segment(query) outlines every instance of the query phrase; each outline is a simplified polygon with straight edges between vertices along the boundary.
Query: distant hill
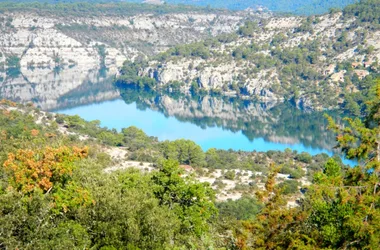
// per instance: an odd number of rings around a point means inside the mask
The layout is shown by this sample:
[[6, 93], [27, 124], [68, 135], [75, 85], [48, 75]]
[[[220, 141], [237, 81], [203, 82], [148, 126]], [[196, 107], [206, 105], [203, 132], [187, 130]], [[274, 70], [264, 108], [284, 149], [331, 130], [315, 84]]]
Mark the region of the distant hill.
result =
[[[276, 12], [285, 12], [304, 15], [316, 14], [320, 14], [328, 12], [330, 8], [342, 8], [353, 3], [358, 2], [358, 0], [286, 0], [226, 0], [222, 1], [218, 0], [166, 0], [165, 2], [169, 4], [178, 4], [202, 6], [209, 6], [213, 8], [224, 8], [232, 10], [242, 10], [248, 8], [257, 8], [261, 7]], [[93, 3], [116, 2], [126, 2], [141, 3], [145, 1], [141, 0], [72, 0], [14, 0], [10, 2], [26, 2], [61, 3], [66, 3], [89, 2]], [[9, 0], [0, 0], [0, 2], [9, 2]]]
[[256, 8], [260, 6], [268, 9], [272, 11], [281, 12], [286, 12], [298, 14], [321, 14], [327, 12], [331, 8], [342, 8], [352, 3], [357, 2], [357, 0], [290, 0], [292, 1], [286, 0], [226, 0], [222, 1], [218, 0], [168, 0], [165, 2], [172, 4], [191, 4], [203, 6], [208, 6], [215, 8], [226, 8], [234, 10], [240, 10], [248, 8]]

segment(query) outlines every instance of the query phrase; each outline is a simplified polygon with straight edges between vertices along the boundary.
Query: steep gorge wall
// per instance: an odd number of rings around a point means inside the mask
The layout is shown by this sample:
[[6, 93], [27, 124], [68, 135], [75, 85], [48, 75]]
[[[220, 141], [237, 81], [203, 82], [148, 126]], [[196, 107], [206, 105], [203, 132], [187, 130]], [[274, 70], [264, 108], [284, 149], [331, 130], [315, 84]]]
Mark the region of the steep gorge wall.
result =
[[[357, 72], [367, 74], [378, 71], [376, 67], [361, 66], [368, 62], [375, 63], [380, 59], [380, 31], [374, 28], [368, 32], [368, 24], [357, 24], [357, 18], [344, 18], [341, 12], [314, 17], [311, 22], [307, 17], [272, 17], [263, 22], [248, 35], [241, 35], [232, 41], [222, 42], [216, 46], [205, 45], [204, 49], [210, 53], [208, 57], [197, 56], [170, 55], [159, 61], [150, 61], [148, 66], [140, 70], [139, 75], [154, 78], [158, 85], [167, 85], [180, 82], [184, 92], [188, 91], [196, 84], [200, 89], [218, 91], [227, 95], [234, 95], [239, 94], [236, 90], [236, 86], [244, 90], [245, 95], [267, 101], [272, 100], [282, 101], [297, 92], [296, 104], [303, 108], [311, 109], [335, 108], [334, 104], [324, 105], [319, 96], [315, 96], [313, 92], [323, 95], [336, 95], [329, 98], [337, 100], [343, 91], [358, 91], [357, 87], [352, 84], [343, 89], [341, 85], [342, 79], [336, 79], [336, 74], [342, 74], [348, 78], [357, 73], [344, 72], [336, 67], [339, 64], [356, 62], [359, 66]], [[310, 56], [315, 56], [312, 60], [303, 60]], [[298, 63], [296, 59], [301, 59], [306, 62]], [[365, 53], [371, 47], [372, 53]], [[334, 67], [331, 71], [325, 72], [330, 67]], [[350, 72], [356, 72], [354, 67]]]
[[[177, 44], [193, 42], [211, 36], [226, 32], [232, 32], [247, 18], [246, 14], [229, 12], [225, 14], [201, 13], [172, 14], [158, 15], [148, 14], [122, 17], [118, 16], [90, 16], [85, 17], [40, 15], [32, 12], [14, 12], [3, 14], [0, 20], [0, 97], [26, 102], [33, 101], [44, 109], [56, 109], [58, 97], [78, 87], [85, 82], [99, 82], [113, 76], [126, 59], [132, 60], [138, 56], [147, 56], [157, 53]], [[19, 68], [12, 70], [11, 60], [19, 60]]]

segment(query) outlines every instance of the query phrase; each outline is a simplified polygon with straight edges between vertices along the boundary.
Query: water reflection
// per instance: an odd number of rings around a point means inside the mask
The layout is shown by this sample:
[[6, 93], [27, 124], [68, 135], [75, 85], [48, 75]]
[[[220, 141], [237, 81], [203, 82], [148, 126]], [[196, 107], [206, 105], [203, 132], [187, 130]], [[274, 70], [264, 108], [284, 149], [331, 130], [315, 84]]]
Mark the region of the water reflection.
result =
[[[279, 103], [273, 102], [261, 103], [237, 98], [233, 98], [210, 96], [197, 96], [183, 95], [176, 93], [159, 93], [147, 90], [141, 90], [134, 88], [118, 87], [124, 101], [128, 104], [136, 103], [137, 108], [141, 110], [155, 110], [163, 114], [167, 117], [174, 117], [180, 121], [194, 124], [201, 128], [206, 129], [217, 127], [226, 130], [234, 132], [241, 132], [251, 142], [258, 138], [260, 138], [267, 142], [289, 145], [296, 145], [300, 144], [313, 149], [325, 149], [331, 152], [335, 144], [335, 137], [331, 132], [326, 130], [327, 122], [322, 112], [305, 112], [296, 108], [289, 103]], [[329, 114], [339, 121], [340, 117], [337, 113], [329, 112]]]
[[81, 67], [77, 66], [71, 67], [56, 68], [42, 67], [32, 67], [2, 71], [0, 69], [0, 99], [4, 98], [22, 103], [32, 102], [38, 107], [44, 110], [53, 110], [65, 107], [73, 106], [100, 101], [114, 99], [119, 97], [118, 91], [114, 87], [112, 83], [116, 68], [99, 68], [91, 66], [85, 67], [82, 65]]
[[[99, 119], [104, 126], [118, 129], [132, 125], [141, 128], [149, 135], [156, 136], [161, 140], [184, 138], [193, 140], [201, 145], [205, 149], [213, 147], [226, 149], [267, 151], [272, 149], [277, 150], [282, 150], [288, 147], [295, 150], [308, 152], [314, 154], [324, 152], [330, 154], [335, 144], [334, 136], [326, 128], [326, 120], [321, 112], [304, 112], [287, 103], [266, 102], [262, 103], [234, 98], [211, 96], [197, 96], [185, 95], [174, 92], [170, 93], [157, 92], [133, 88], [115, 87], [113, 83], [113, 70], [94, 68], [86, 70], [75, 67], [68, 67], [57, 73], [50, 69], [37, 68], [23, 71], [19, 74], [2, 76], [0, 84], [0, 98], [5, 98], [24, 103], [33, 102], [42, 109], [71, 114], [78, 114], [88, 120]], [[336, 120], [340, 119], [338, 114], [330, 113]], [[111, 102], [104, 102], [109, 100], [116, 100]]]

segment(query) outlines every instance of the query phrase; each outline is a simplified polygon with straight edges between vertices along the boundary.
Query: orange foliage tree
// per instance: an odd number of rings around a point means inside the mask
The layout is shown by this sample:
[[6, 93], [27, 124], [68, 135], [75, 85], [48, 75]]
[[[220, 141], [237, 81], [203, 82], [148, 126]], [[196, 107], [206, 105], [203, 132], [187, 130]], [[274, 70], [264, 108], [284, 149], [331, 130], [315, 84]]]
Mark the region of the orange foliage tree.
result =
[[[21, 149], [15, 153], [9, 153], [7, 159], [3, 165], [5, 170], [9, 176], [9, 183], [8, 190], [13, 190], [25, 195], [32, 195], [33, 192], [38, 191], [42, 192], [43, 194], [52, 193], [54, 198], [53, 206], [57, 208], [57, 204], [59, 205], [58, 209], [62, 209], [66, 212], [68, 209], [68, 204], [73, 204], [73, 199], [79, 204], [84, 204], [90, 201], [89, 193], [80, 187], [72, 181], [72, 175], [76, 161], [87, 157], [88, 153], [87, 147], [83, 148], [62, 146], [58, 148], [47, 147], [33, 151], [28, 149], [26, 150]], [[67, 193], [72, 190], [71, 194]]]

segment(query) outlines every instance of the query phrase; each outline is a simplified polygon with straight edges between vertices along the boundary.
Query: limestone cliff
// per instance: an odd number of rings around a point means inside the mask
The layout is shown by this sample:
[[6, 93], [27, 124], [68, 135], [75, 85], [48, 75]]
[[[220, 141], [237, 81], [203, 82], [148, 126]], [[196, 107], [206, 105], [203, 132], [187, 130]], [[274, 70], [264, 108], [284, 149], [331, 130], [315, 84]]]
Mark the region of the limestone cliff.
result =
[[100, 82], [116, 74], [117, 70], [126, 59], [131, 60], [138, 56], [153, 55], [180, 43], [187, 43], [197, 41], [204, 38], [235, 30], [245, 19], [249, 17], [248, 13], [216, 12], [197, 12], [164, 14], [160, 15], [147, 13], [132, 16], [106, 15], [69, 16], [52, 15], [48, 13], [29, 11], [14, 11], [3, 13], [0, 19], [0, 97], [26, 102], [34, 101], [38, 105], [45, 109], [57, 108], [57, 98], [76, 88], [85, 82]]
[[[264, 18], [256, 23], [248, 23], [239, 29], [238, 34], [231, 34], [230, 39], [220, 38], [211, 41], [205, 41], [202, 45], [198, 43], [170, 50], [148, 62], [148, 66], [140, 68], [138, 76], [153, 78], [159, 86], [180, 83], [183, 91], [188, 91], [195, 87], [208, 91], [212, 90], [228, 95], [239, 94], [264, 100], [274, 100], [293, 99], [299, 107], [314, 109], [332, 108], [342, 101], [340, 96], [344, 91], [353, 92], [358, 91], [358, 84], [356, 76], [361, 80], [372, 73], [376, 74], [379, 68], [377, 62], [380, 58], [380, 31], [376, 25], [364, 22], [355, 16], [344, 15], [340, 12], [318, 16], [308, 17], [276, 17]], [[352, 80], [342, 85], [344, 77]], [[333, 74], [340, 72], [340, 77], [336, 78]], [[327, 70], [330, 66], [331, 71]]]

